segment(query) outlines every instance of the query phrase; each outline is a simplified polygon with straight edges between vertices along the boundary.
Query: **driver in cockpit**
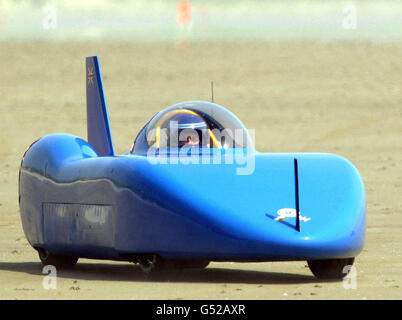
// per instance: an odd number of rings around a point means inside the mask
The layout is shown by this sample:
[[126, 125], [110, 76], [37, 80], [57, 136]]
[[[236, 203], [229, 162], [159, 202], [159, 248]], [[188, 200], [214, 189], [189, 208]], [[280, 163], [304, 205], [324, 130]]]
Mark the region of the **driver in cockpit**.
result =
[[207, 125], [203, 119], [197, 115], [191, 114], [179, 114], [171, 118], [164, 124], [164, 128], [166, 128], [166, 133], [165, 137], [167, 140], [167, 146], [171, 148], [177, 147], [180, 148], [185, 147], [190, 148], [195, 147], [199, 147], [210, 148], [210, 137]]

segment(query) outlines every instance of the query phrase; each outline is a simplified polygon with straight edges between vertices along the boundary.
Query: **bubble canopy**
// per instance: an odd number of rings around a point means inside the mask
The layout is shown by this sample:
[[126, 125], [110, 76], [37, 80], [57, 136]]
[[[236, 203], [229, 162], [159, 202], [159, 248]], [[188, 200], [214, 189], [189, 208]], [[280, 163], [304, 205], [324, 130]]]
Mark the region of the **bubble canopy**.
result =
[[151, 147], [159, 149], [168, 148], [180, 148], [184, 146], [189, 147], [229, 149], [227, 148], [252, 148], [253, 146], [251, 139], [245, 127], [235, 115], [220, 105], [204, 101], [190, 101], [180, 103], [167, 108], [157, 113], [144, 127], [140, 132], [134, 142], [134, 147], [131, 153], [142, 153], [147, 151]]

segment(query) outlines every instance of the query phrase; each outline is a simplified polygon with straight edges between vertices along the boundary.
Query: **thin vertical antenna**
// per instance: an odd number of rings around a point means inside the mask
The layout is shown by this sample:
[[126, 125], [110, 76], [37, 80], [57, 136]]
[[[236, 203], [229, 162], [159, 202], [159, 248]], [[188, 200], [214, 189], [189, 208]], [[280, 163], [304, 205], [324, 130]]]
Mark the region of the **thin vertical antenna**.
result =
[[294, 158], [294, 163], [295, 181], [295, 196], [296, 214], [296, 230], [300, 232], [300, 219], [299, 196], [299, 190], [298, 171], [298, 163], [296, 158]]
[[211, 100], [213, 104], [214, 102], [214, 94], [213, 85], [213, 81], [211, 81]]

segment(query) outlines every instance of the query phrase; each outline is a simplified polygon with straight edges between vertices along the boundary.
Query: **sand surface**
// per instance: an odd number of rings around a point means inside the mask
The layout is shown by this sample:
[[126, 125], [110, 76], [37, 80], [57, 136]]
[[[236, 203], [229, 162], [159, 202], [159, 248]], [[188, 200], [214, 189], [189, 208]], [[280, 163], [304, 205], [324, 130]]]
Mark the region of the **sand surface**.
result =
[[[0, 299], [337, 299], [402, 299], [402, 293], [402, 58], [402, 45], [330, 44], [299, 43], [295, 44], [237, 44], [190, 45], [179, 48], [172, 45], [32, 44], [0, 44]], [[337, 153], [351, 160], [360, 171], [366, 186], [367, 198], [367, 239], [365, 248], [356, 260], [357, 275], [357, 289], [344, 290], [341, 282], [317, 281], [303, 262], [247, 263], [213, 263], [204, 271], [189, 270], [166, 281], [149, 281], [133, 264], [81, 259], [74, 270], [58, 272], [57, 290], [46, 290], [41, 286], [44, 276], [36, 253], [26, 241], [21, 226], [18, 204], [18, 171], [22, 155], [26, 147], [37, 138], [50, 133], [67, 132], [86, 138], [85, 81], [84, 57], [99, 54], [116, 153], [127, 152], [135, 136], [148, 119], [159, 110], [179, 101], [210, 98], [210, 80], [214, 81], [215, 101], [237, 114], [247, 127], [256, 130], [256, 148], [265, 152], [326, 152]]]

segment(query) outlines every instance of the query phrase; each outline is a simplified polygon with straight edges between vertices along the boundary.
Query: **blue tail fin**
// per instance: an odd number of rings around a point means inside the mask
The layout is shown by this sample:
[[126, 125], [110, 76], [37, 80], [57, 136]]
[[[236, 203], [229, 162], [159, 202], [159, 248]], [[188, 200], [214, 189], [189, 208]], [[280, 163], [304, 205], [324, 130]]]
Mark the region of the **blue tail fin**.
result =
[[114, 154], [113, 146], [110, 129], [109, 122], [103, 88], [99, 65], [98, 58], [99, 57], [95, 56], [86, 58], [86, 84], [87, 106], [87, 128], [88, 142], [100, 156], [113, 156]]

